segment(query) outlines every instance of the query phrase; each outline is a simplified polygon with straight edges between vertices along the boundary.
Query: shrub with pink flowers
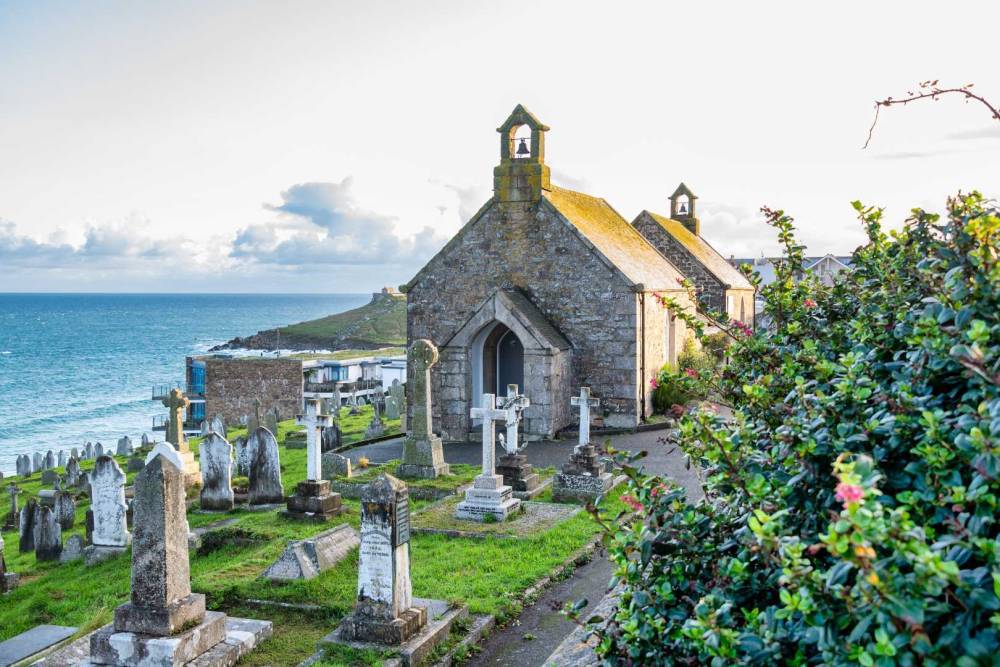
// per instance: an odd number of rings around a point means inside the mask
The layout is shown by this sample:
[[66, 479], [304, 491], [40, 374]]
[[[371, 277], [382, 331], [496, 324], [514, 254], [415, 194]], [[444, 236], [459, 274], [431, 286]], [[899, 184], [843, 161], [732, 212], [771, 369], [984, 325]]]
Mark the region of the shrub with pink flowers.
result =
[[996, 205], [975, 193], [951, 199], [946, 219], [917, 209], [899, 231], [884, 232], [880, 211], [855, 204], [869, 241], [853, 254], [852, 268], [827, 287], [807, 274], [790, 218], [780, 211], [764, 210], [786, 251], [773, 283], [760, 289], [771, 328], [750, 332], [714, 312], [705, 315], [730, 337], [727, 365], [696, 374], [676, 373], [733, 410], [729, 420], [707, 409], [686, 413], [680, 421], [680, 446], [700, 472], [706, 497], [694, 500], [667, 480], [647, 475], [624, 453], [615, 454], [629, 480], [626, 496], [632, 518], [595, 515], [606, 528], [605, 541], [624, 587], [618, 610], [607, 619], [589, 618], [599, 637], [598, 652], [608, 665], [996, 665], [1000, 651], [1000, 221]]

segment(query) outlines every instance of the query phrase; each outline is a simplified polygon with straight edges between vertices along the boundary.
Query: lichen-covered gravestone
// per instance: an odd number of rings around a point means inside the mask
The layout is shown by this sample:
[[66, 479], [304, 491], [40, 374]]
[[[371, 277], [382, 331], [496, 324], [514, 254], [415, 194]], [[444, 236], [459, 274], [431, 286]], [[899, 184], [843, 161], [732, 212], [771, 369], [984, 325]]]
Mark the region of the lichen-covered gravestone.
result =
[[52, 450], [48, 450], [45, 455], [44, 464], [45, 469], [54, 469], [57, 465], [57, 459], [55, 454]]
[[61, 527], [55, 513], [50, 507], [40, 506], [36, 515], [34, 529], [34, 541], [36, 560], [41, 561], [58, 561], [62, 550], [62, 542]]
[[612, 487], [612, 477], [600, 462], [596, 449], [590, 441], [590, 410], [599, 406], [599, 399], [591, 397], [590, 387], [581, 387], [580, 395], [571, 399], [571, 404], [580, 408], [579, 435], [578, 443], [568, 461], [554, 477], [552, 487], [553, 499], [558, 501], [565, 500], [591, 501], [604, 494]]
[[92, 491], [91, 512], [93, 520], [92, 533], [90, 537], [91, 545], [87, 547], [85, 555], [87, 564], [92, 564], [124, 552], [132, 538], [127, 527], [127, 507], [124, 490], [126, 476], [112, 457], [101, 457], [97, 461], [90, 477], [90, 483]]
[[45, 469], [44, 462], [44, 457], [42, 453], [38, 452], [33, 452], [32, 465], [33, 471], [37, 472]]
[[326, 452], [322, 458], [322, 475], [325, 480], [332, 480], [337, 477], [350, 478], [352, 475], [352, 465], [350, 459], [334, 452]]
[[94, 457], [99, 458], [105, 455], [104, 447], [101, 442], [97, 442], [94, 447]]
[[271, 433], [277, 436], [278, 430], [279, 417], [277, 412], [277, 408], [272, 408], [267, 411], [265, 415], [265, 426]]
[[278, 444], [272, 432], [262, 427], [255, 430], [251, 435], [247, 445], [249, 465], [248, 478], [248, 501], [250, 505], [261, 505], [282, 503], [285, 499], [282, 485]]
[[[238, 437], [235, 444], [236, 458], [236, 475], [245, 477], [249, 475], [249, 450], [247, 446], [248, 438], [244, 437]], [[253, 431], [248, 431], [248, 433], [253, 433]]]
[[36, 498], [29, 498], [20, 510], [19, 525], [19, 553], [27, 553], [33, 551], [35, 546], [34, 537], [34, 528], [38, 513], [38, 504]]
[[225, 425], [222, 416], [217, 414], [211, 419], [210, 431], [216, 433], [222, 437], [225, 438], [227, 434]]
[[361, 544], [359, 552], [357, 599], [353, 612], [341, 625], [341, 636], [348, 640], [370, 641], [392, 645], [401, 644], [421, 630], [427, 622], [427, 608], [413, 606], [409, 556], [410, 520], [407, 486], [402, 481], [384, 473], [362, 489], [361, 502]]
[[65, 468], [67, 461], [67, 455], [65, 450], [59, 450], [57, 457], [57, 463], [59, 468]]
[[47, 469], [43, 470], [40, 478], [41, 483], [45, 485], [53, 485], [59, 480], [59, 476], [57, 472], [53, 469]]
[[79, 487], [81, 482], [82, 474], [79, 461], [75, 456], [71, 456], [65, 467], [65, 482], [68, 487], [75, 488]]
[[7, 572], [6, 567], [4, 553], [4, 543], [2, 535], [0, 535], [0, 593], [5, 593], [14, 589], [17, 585], [19, 579], [18, 575], [12, 572]]
[[85, 544], [84, 537], [80, 535], [72, 535], [67, 538], [63, 547], [60, 557], [60, 562], [69, 562], [82, 559], [84, 554]]
[[179, 388], [174, 388], [167, 397], [163, 399], [162, 404], [169, 409], [166, 434], [166, 441], [172, 444], [177, 452], [182, 463], [185, 476], [185, 483], [188, 488], [202, 482], [199, 466], [185, 438], [183, 428], [186, 409], [190, 403]]
[[231, 477], [233, 456], [233, 449], [230, 443], [214, 431], [209, 433], [200, 448], [200, 456], [202, 468], [203, 484], [200, 494], [200, 505], [202, 510], [221, 511], [231, 511], [234, 506], [234, 496]]
[[57, 490], [54, 506], [54, 511], [60, 525], [63, 530], [68, 530], [73, 527], [75, 520], [76, 503], [73, 497], [69, 492], [60, 489]]
[[118, 440], [116, 450], [116, 455], [121, 456], [131, 456], [134, 452], [134, 448], [131, 439], [126, 435]]
[[18, 476], [28, 478], [33, 472], [33, 468], [31, 460], [27, 455], [21, 455], [17, 457], [16, 464], [16, 471]]
[[307, 479], [297, 485], [295, 494], [288, 498], [286, 516], [317, 521], [325, 521], [343, 512], [341, 494], [330, 492], [330, 482], [322, 477], [321, 441], [323, 429], [331, 423], [330, 416], [321, 413], [322, 403], [321, 399], [306, 399], [306, 415], [298, 415], [297, 423], [306, 427], [307, 452]]
[[397, 473], [403, 478], [435, 478], [441, 475], [450, 474], [450, 467], [444, 460], [441, 438], [432, 432], [431, 387], [431, 367], [438, 362], [439, 352], [430, 340], [418, 339], [410, 346], [408, 353], [408, 365], [412, 368], [413, 378], [410, 387], [413, 417], [409, 432], [404, 441], [401, 465], [397, 469]]
[[191, 592], [187, 524], [185, 510], [186, 485], [183, 461], [169, 444], [161, 444], [152, 453], [144, 469], [136, 476], [135, 533], [132, 554], [131, 601], [115, 609], [114, 623], [95, 632], [90, 639], [91, 663], [114, 665], [233, 665], [243, 649], [250, 648], [263, 636], [270, 635], [270, 623], [249, 621], [255, 626], [250, 631], [227, 637], [226, 613], [206, 611], [204, 595]]

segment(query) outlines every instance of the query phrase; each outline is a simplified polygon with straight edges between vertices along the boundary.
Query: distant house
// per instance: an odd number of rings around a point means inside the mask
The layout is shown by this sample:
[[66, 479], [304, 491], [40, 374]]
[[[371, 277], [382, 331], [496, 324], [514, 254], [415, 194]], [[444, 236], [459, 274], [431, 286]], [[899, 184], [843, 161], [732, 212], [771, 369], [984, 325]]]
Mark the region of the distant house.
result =
[[[821, 256], [804, 257], [804, 269], [809, 272], [818, 275], [822, 283], [826, 285], [832, 285], [836, 275], [842, 271], [852, 269], [852, 256], [837, 256], [830, 254]], [[762, 286], [767, 285], [775, 280], [775, 263], [783, 258], [777, 257], [762, 257], [756, 258], [739, 258], [731, 257], [728, 261], [733, 267], [738, 267], [745, 263], [751, 265], [752, 269], [760, 275]], [[756, 311], [760, 310], [762, 306], [758, 296]]]

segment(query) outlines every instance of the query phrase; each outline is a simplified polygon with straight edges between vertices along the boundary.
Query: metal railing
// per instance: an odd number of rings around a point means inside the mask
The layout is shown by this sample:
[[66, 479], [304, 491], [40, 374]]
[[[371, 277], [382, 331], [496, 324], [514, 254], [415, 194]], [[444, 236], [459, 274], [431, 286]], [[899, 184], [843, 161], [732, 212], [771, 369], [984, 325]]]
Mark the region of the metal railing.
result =
[[175, 388], [184, 388], [184, 384], [180, 382], [171, 383], [152, 385], [151, 400], [161, 400], [169, 396], [170, 392]]

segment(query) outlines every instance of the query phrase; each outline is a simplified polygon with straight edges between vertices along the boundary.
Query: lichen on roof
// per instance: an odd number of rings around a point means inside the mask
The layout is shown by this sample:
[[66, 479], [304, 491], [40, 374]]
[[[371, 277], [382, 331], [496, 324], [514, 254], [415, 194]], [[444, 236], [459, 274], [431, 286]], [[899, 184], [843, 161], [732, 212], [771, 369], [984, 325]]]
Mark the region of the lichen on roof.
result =
[[734, 289], [752, 289], [752, 285], [742, 273], [732, 265], [701, 236], [693, 233], [679, 221], [648, 211], [644, 211], [687, 250], [696, 259], [711, 273], [728, 287]]
[[615, 210], [604, 199], [553, 186], [551, 190], [544, 193], [545, 198], [605, 257], [634, 284], [643, 284], [647, 289], [666, 290], [681, 289], [682, 274]]

